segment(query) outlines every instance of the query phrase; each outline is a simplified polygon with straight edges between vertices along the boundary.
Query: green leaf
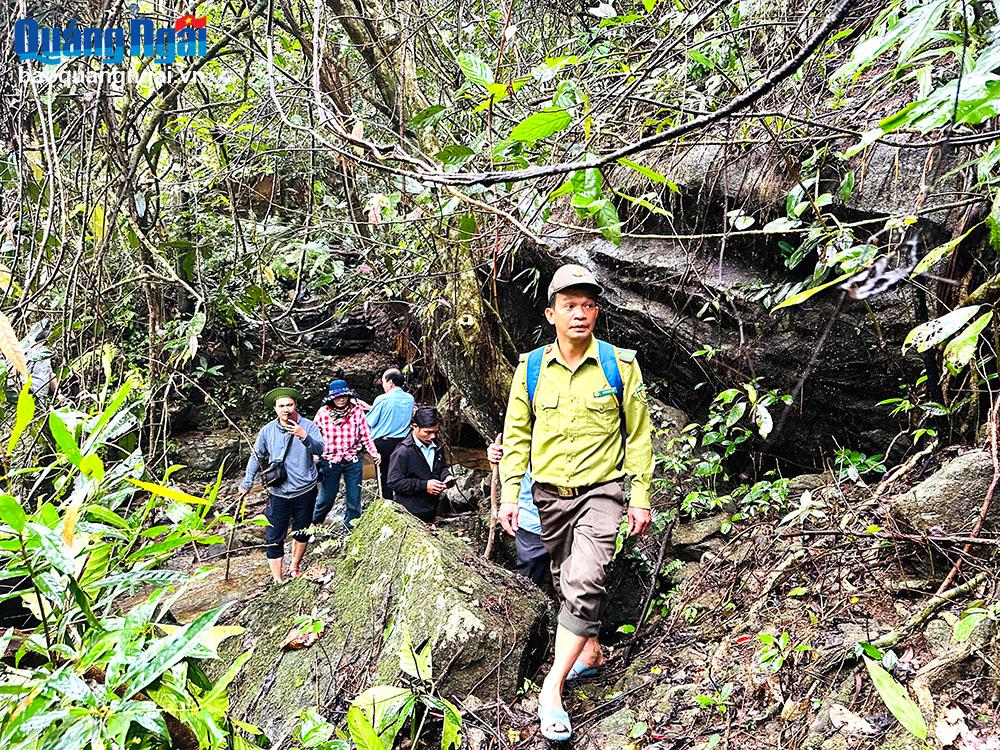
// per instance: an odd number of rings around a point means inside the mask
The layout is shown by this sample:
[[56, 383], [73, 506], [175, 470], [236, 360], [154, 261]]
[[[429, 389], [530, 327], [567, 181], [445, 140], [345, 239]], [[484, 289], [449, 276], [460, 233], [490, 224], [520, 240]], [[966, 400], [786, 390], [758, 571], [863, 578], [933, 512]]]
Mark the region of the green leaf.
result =
[[783, 233], [791, 231], [801, 226], [801, 222], [797, 220], [782, 217], [774, 220], [764, 225], [761, 231], [764, 233]]
[[31, 383], [29, 377], [24, 384], [18, 396], [15, 421], [7, 446], [8, 455], [12, 454], [21, 436], [34, 417], [35, 411], [35, 400], [31, 392]]
[[848, 273], [838, 277], [833, 280], [817, 286], [799, 292], [790, 296], [774, 307], [772, 311], [797, 305], [813, 296], [819, 292], [838, 284], [849, 278], [852, 274]]
[[75, 565], [71, 550], [65, 542], [60, 534], [47, 526], [31, 522], [27, 527], [37, 536], [41, 552], [46, 562], [65, 575], [75, 575]]
[[981, 305], [974, 305], [955, 309], [945, 315], [917, 326], [908, 333], [903, 342], [902, 348], [903, 354], [912, 346], [916, 346], [918, 352], [922, 352], [946, 340], [964, 326], [980, 309]]
[[116, 688], [127, 684], [122, 700], [129, 699], [199, 647], [201, 635], [213, 627], [216, 621], [228, 605], [224, 605], [203, 614], [191, 623], [169, 635], [154, 641], [144, 651], [131, 661], [129, 667], [114, 684], [108, 687]]
[[529, 116], [515, 127], [509, 136], [511, 140], [526, 142], [540, 140], [564, 129], [570, 124], [572, 118], [568, 111], [555, 108], [550, 108]]
[[716, 67], [714, 62], [704, 54], [697, 50], [693, 49], [689, 49], [688, 54], [695, 62], [710, 70]]
[[436, 154], [435, 158], [447, 165], [455, 165], [463, 163], [476, 153], [474, 150], [466, 146], [457, 144], [449, 144]]
[[621, 226], [621, 222], [616, 208], [610, 200], [604, 199], [603, 203], [594, 215], [595, 220], [603, 235], [606, 239], [616, 245], [620, 245], [622, 237]]
[[993, 316], [993, 311], [988, 311], [965, 329], [962, 333], [951, 340], [946, 347], [944, 353], [944, 359], [951, 367], [959, 369], [967, 365], [975, 355], [980, 334], [989, 323]]
[[640, 721], [634, 724], [629, 733], [629, 737], [633, 739], [639, 739], [647, 733], [648, 729], [648, 723]]
[[412, 128], [416, 129], [421, 127], [434, 125], [440, 118], [439, 116], [448, 108], [444, 105], [434, 105], [423, 110], [412, 117], [408, 124]]
[[358, 750], [387, 750], [361, 708], [352, 704], [348, 710], [346, 719], [349, 733]]
[[74, 437], [58, 414], [52, 411], [49, 415], [49, 427], [54, 439], [62, 454], [75, 466], [79, 467], [82, 458], [80, 450]]
[[930, 251], [923, 259], [921, 259], [910, 275], [911, 278], [927, 272], [936, 263], [953, 252], [964, 239], [972, 232], [974, 227], [963, 234], [948, 241]]
[[840, 198], [844, 201], [849, 200], [853, 192], [855, 181], [855, 174], [854, 170], [849, 170], [844, 176], [841, 182], [838, 190]]
[[866, 657], [865, 664], [880, 696], [887, 707], [904, 728], [920, 740], [927, 740], [927, 728], [924, 718], [917, 705], [908, 694], [905, 688], [895, 680], [876, 662]]
[[385, 748], [393, 747], [398, 733], [412, 713], [416, 698], [412, 691], [406, 688], [386, 685], [377, 685], [367, 689], [355, 698], [351, 704], [363, 711], [366, 719], [375, 730]]
[[970, 637], [980, 622], [987, 618], [987, 612], [973, 612], [964, 616], [956, 623], [952, 639], [954, 643], [962, 643]]
[[463, 73], [470, 82], [481, 86], [485, 86], [494, 82], [494, 77], [492, 69], [479, 57], [471, 53], [462, 52], [457, 57], [457, 61], [459, 66]]
[[404, 633], [403, 640], [399, 650], [400, 668], [403, 672], [419, 680], [428, 681], [433, 680], [431, 643], [428, 641], [418, 653], [413, 647], [408, 634]]
[[998, 190], [994, 197], [990, 214], [986, 219], [986, 224], [989, 230], [989, 241], [994, 250], [1000, 251], [1000, 190]]
[[796, 587], [788, 592], [788, 597], [798, 597], [803, 596], [809, 593], [808, 588], [802, 587]]
[[619, 163], [626, 166], [645, 176], [654, 182], [661, 183], [667, 182], [667, 178], [662, 174], [650, 168], [624, 157], [617, 160]]
[[27, 523], [27, 517], [23, 509], [14, 497], [8, 494], [0, 495], [0, 519], [14, 530], [18, 534], [22, 533]]

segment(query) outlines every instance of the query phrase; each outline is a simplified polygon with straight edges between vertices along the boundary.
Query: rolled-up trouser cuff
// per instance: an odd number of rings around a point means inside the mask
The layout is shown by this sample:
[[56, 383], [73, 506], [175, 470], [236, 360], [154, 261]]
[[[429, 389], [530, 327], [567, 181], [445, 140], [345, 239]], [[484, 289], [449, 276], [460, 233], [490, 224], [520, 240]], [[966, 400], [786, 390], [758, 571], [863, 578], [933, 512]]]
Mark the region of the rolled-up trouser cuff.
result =
[[587, 620], [583, 619], [569, 611], [564, 604], [561, 608], [558, 617], [558, 624], [564, 627], [571, 632], [578, 636], [585, 637], [595, 636], [599, 634], [600, 626], [600, 622]]

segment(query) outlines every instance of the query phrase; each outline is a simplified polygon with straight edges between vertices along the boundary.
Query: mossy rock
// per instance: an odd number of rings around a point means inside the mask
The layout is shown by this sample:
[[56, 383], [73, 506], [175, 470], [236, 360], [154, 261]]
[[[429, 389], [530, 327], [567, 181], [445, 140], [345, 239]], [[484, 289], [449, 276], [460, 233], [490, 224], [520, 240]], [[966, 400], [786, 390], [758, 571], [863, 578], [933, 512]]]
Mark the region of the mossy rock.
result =
[[[247, 628], [242, 637], [225, 642], [219, 672], [240, 653], [254, 646], [254, 654], [230, 689], [234, 715], [263, 728], [277, 747], [289, 735], [302, 709], [311, 705], [334, 713], [371, 684], [400, 684], [409, 678], [401, 673], [399, 652], [407, 637], [414, 647], [432, 646], [433, 691], [446, 697], [478, 696], [486, 700], [513, 700], [525, 677], [531, 676], [540, 664], [548, 642], [550, 606], [543, 594], [529, 582], [486, 561], [462, 541], [445, 532], [430, 533], [424, 525], [391, 502], [376, 501], [365, 512], [347, 541], [321, 546], [307, 553], [305, 576], [280, 587], [271, 587], [259, 598], [231, 611], [226, 622]], [[301, 614], [326, 621], [326, 634], [311, 647], [283, 652], [281, 645]], [[329, 579], [318, 584], [309, 578]]]

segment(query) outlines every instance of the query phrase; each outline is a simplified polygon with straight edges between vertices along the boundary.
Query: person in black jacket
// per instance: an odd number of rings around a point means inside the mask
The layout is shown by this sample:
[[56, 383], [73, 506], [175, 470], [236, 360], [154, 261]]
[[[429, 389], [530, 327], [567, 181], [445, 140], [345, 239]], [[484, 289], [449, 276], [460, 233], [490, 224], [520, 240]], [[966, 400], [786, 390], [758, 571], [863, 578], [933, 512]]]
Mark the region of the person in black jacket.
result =
[[454, 480], [446, 464], [443, 446], [438, 438], [442, 420], [437, 408], [429, 406], [420, 406], [415, 410], [412, 420], [412, 431], [395, 450], [390, 459], [388, 475], [388, 484], [393, 493], [393, 499], [422, 521], [432, 525], [436, 517], [440, 496]]

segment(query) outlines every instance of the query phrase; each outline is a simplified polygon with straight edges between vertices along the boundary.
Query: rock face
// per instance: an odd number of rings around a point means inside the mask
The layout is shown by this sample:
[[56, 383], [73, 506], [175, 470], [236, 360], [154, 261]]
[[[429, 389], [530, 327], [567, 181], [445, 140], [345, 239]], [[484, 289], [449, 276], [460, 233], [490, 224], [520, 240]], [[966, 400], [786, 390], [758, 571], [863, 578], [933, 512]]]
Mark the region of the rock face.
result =
[[[214, 479], [220, 467], [225, 465], [224, 476], [230, 477], [237, 476], [245, 468], [251, 448], [236, 431], [204, 432], [184, 432], [174, 438], [177, 448], [171, 453], [171, 460], [186, 467], [182, 475], [184, 479], [210, 481]], [[250, 435], [248, 439], [253, 440], [256, 435]]]
[[[945, 533], [954, 533], [971, 529], [975, 522], [993, 477], [993, 465], [989, 452], [975, 448], [953, 459], [942, 468], [907, 492], [897, 496], [890, 501], [890, 509], [895, 515], [904, 519], [921, 532], [926, 532], [935, 527], [940, 527]], [[995, 502], [987, 519], [987, 527], [1000, 521], [1000, 507]]]
[[[513, 574], [485, 562], [465, 544], [444, 531], [432, 536], [425, 526], [390, 503], [377, 502], [367, 509], [348, 540], [320, 546], [308, 555], [305, 575], [282, 587], [270, 587], [263, 596], [227, 616], [227, 623], [246, 627], [241, 638], [232, 638], [224, 645], [223, 665], [253, 646], [254, 654], [231, 688], [235, 715], [264, 729], [277, 747], [289, 733], [303, 707], [331, 708], [373, 684], [400, 684], [400, 649], [408, 638], [416, 649], [431, 645], [434, 690], [447, 697], [477, 695], [486, 700], [512, 700], [524, 681], [538, 667], [548, 642], [549, 603], [534, 586]], [[310, 648], [284, 652], [280, 646], [300, 614], [326, 623], [326, 635]]]

